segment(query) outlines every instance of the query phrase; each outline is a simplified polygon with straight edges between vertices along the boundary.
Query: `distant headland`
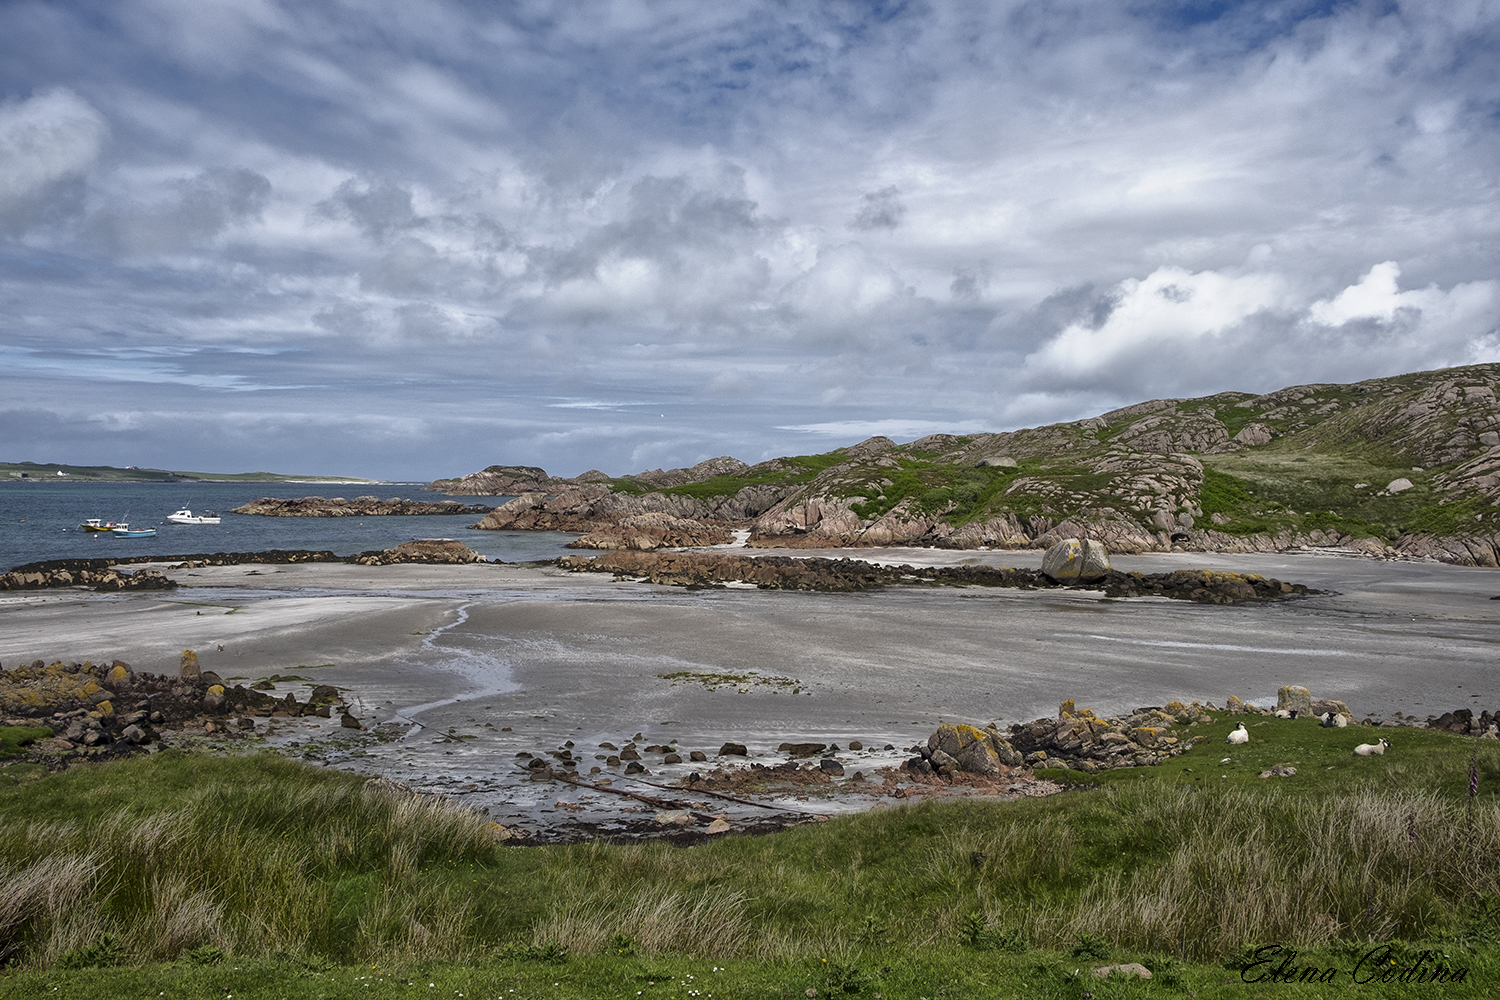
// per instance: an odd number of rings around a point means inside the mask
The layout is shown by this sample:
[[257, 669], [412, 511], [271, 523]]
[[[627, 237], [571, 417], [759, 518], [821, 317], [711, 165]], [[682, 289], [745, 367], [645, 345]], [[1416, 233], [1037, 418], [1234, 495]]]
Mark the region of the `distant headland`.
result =
[[68, 480], [91, 482], [260, 482], [366, 484], [382, 484], [387, 481], [340, 476], [285, 474], [258, 471], [245, 473], [209, 473], [136, 467], [86, 466], [63, 463], [38, 463], [27, 462], [0, 462], [0, 479], [57, 481]]

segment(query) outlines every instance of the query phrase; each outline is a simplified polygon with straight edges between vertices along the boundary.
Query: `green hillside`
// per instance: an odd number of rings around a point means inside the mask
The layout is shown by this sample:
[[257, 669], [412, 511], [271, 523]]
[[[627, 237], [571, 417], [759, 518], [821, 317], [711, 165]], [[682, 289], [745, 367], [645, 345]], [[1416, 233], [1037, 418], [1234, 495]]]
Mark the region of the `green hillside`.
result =
[[[658, 492], [702, 499], [733, 496], [745, 488], [782, 487], [786, 498], [801, 494], [846, 500], [862, 520], [877, 519], [904, 504], [908, 514], [936, 516], [953, 526], [998, 516], [1062, 518], [1105, 507], [1147, 525], [1166, 514], [1187, 513], [1195, 525], [1229, 535], [1334, 529], [1344, 535], [1392, 540], [1407, 533], [1451, 534], [1479, 526], [1500, 495], [1486, 457], [1500, 452], [1500, 410], [1495, 399], [1500, 365], [1488, 364], [1340, 385], [1304, 385], [1258, 396], [1233, 391], [1195, 399], [1156, 400], [1116, 410], [1093, 419], [1004, 433], [967, 436], [933, 435], [902, 446], [879, 439], [820, 455], [777, 459], [701, 482], [668, 487]], [[611, 481], [618, 492], [644, 492], [642, 485], [629, 478]]]

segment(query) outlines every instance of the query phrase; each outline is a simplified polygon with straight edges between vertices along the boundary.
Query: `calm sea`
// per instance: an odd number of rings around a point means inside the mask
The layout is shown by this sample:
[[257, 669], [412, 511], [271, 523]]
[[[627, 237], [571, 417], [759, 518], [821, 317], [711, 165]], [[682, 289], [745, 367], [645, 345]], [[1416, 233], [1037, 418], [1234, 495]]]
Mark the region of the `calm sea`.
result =
[[[421, 484], [233, 483], [104, 483], [0, 480], [0, 572], [30, 562], [66, 558], [108, 558], [126, 555], [173, 555], [277, 549], [330, 550], [341, 555], [387, 548], [412, 539], [438, 537], [457, 538], [485, 556], [510, 562], [548, 559], [568, 553], [564, 546], [578, 535], [556, 532], [501, 532], [468, 530], [480, 518], [476, 515], [291, 518], [232, 514], [229, 510], [260, 497], [342, 496], [350, 499], [361, 495], [429, 500], [447, 499], [441, 494], [420, 492]], [[88, 517], [157, 528], [158, 535], [148, 538], [124, 538], [82, 531], [79, 526]], [[171, 525], [165, 517], [184, 506], [199, 514], [209, 510], [221, 514], [221, 525]], [[510, 497], [455, 497], [459, 502], [496, 506]]]

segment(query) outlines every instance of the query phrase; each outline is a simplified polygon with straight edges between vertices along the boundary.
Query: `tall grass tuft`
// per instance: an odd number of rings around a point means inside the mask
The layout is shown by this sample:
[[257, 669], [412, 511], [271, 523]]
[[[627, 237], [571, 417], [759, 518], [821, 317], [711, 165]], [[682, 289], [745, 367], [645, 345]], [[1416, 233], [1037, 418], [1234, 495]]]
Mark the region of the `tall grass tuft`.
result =
[[1257, 941], [1309, 946], [1349, 940], [1418, 939], [1443, 931], [1486, 898], [1500, 897], [1500, 806], [1458, 791], [1461, 762], [1394, 761], [1337, 789], [1287, 785], [1205, 789], [1154, 782], [1010, 803], [961, 802], [894, 808], [753, 838], [731, 837], [684, 850], [659, 843], [526, 848], [498, 844], [489, 820], [434, 799], [375, 791], [357, 779], [268, 756], [238, 760], [165, 755], [51, 777], [46, 800], [0, 799], [0, 956], [31, 966], [111, 960], [158, 961], [204, 952], [249, 956], [288, 954], [348, 964], [410, 958], [460, 960], [491, 955], [505, 942], [540, 952], [598, 953], [624, 940], [636, 954], [676, 952], [715, 958], [800, 960], [811, 954], [851, 962], [870, 952], [1001, 941], [1064, 950], [1081, 941], [1187, 959], [1215, 959]]

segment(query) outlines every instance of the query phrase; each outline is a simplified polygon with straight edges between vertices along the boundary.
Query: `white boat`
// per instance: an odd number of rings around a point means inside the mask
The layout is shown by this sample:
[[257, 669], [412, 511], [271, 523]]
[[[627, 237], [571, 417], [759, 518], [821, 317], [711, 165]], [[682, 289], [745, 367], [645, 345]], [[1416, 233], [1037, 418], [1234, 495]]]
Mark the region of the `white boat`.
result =
[[221, 524], [220, 516], [210, 511], [200, 515], [195, 515], [188, 509], [180, 509], [166, 519], [168, 523], [189, 525], [194, 524]]

